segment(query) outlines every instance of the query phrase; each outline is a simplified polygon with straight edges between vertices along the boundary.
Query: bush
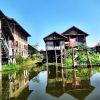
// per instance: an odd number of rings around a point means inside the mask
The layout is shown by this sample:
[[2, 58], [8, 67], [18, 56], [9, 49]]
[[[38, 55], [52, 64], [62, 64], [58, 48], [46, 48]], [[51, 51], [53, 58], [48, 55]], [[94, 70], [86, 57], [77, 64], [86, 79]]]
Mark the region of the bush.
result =
[[24, 60], [24, 59], [20, 54], [16, 56], [16, 63], [18, 64], [22, 64]]
[[99, 64], [100, 64], [100, 54], [91, 54], [90, 57], [91, 63], [96, 65]]
[[6, 64], [8, 65], [3, 65], [3, 71], [16, 70], [16, 65], [14, 64]]
[[87, 55], [83, 54], [80, 54], [77, 58], [76, 60], [78, 64], [87, 64]]
[[70, 58], [66, 58], [64, 62], [64, 65], [67, 66], [71, 66], [72, 64], [72, 59]]

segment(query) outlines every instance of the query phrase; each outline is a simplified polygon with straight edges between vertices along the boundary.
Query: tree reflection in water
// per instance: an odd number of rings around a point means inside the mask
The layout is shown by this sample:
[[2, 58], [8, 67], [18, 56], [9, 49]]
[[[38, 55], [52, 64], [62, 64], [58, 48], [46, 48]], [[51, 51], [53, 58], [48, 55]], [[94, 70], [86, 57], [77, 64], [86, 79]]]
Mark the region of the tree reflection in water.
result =
[[55, 76], [57, 72], [55, 71], [57, 70], [53, 69], [55, 68], [50, 66], [48, 72], [48, 81], [47, 83], [46, 92], [51, 95], [57, 97], [59, 97], [65, 93], [69, 94], [77, 99], [84, 99], [88, 94], [89, 96], [89, 92], [90, 94], [94, 88], [94, 87], [90, 85], [90, 79], [91, 73], [91, 69], [75, 69], [77, 68], [71, 69], [63, 69], [59, 67], [58, 70], [58, 76]]

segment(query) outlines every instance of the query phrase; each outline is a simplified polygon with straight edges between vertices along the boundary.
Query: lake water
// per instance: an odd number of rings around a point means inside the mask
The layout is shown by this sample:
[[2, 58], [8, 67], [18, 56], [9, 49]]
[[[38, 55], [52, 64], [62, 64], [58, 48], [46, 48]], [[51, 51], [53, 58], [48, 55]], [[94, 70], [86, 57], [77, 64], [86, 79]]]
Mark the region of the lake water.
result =
[[51, 67], [51, 68], [48, 69], [48, 71], [42, 71], [39, 73], [34, 74], [36, 75], [32, 75], [35, 73], [30, 73], [26, 70], [23, 71], [18, 73], [13, 73], [8, 75], [4, 75], [0, 74], [0, 100], [100, 100], [100, 72], [99, 74], [98, 70], [92, 70], [87, 68], [85, 69], [64, 69], [58, 68], [60, 69], [56, 71], [56, 69]]

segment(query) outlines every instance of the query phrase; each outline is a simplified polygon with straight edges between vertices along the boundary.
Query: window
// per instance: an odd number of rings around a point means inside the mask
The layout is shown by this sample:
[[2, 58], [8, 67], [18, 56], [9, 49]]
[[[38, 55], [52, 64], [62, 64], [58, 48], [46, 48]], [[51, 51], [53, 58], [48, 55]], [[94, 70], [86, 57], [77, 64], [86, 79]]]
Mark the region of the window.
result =
[[60, 42], [58, 41], [54, 41], [54, 46], [59, 46], [60, 44]]

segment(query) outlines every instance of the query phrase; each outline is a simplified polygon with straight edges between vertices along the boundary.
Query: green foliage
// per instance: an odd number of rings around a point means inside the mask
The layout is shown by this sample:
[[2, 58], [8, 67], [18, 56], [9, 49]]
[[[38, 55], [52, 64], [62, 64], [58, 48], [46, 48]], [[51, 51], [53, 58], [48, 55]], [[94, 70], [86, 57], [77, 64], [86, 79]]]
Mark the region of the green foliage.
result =
[[[86, 46], [81, 44], [81, 45], [78, 46], [78, 48], [74, 48], [74, 55], [78, 55], [75, 57], [75, 62], [80, 65], [83, 64], [87, 64], [88, 62], [88, 58], [90, 58], [91, 63], [94, 65], [100, 65], [100, 54], [97, 53], [97, 54], [92, 51], [92, 49], [91, 49]], [[72, 65], [72, 61], [71, 57], [72, 53], [71, 49], [67, 49], [69, 50], [66, 50], [66, 58], [64, 62], [64, 65], [67, 66]]]
[[89, 48], [85, 45], [81, 44], [79, 46], [78, 44], [78, 49], [83, 52], [87, 50]]
[[96, 53], [98, 54], [95, 53], [93, 54], [91, 54], [90, 57], [91, 63], [96, 65], [100, 65], [100, 54]]
[[66, 58], [64, 62], [64, 66], [71, 66], [72, 64], [72, 59], [70, 58]]
[[2, 67], [4, 71], [6, 70], [7, 71], [12, 70], [16, 70], [16, 64], [6, 64], [8, 65], [3, 65], [3, 67]]
[[34, 66], [35, 66], [35, 62], [33, 62], [33, 60], [29, 58], [24, 59], [22, 56], [18, 55], [16, 57], [16, 64], [11, 64], [3, 65], [3, 71], [13, 71], [11, 70], [17, 71], [25, 69], [28, 69]]
[[100, 72], [100, 67], [94, 67], [93, 69], [93, 73]]
[[18, 64], [22, 64], [24, 60], [24, 59], [20, 54], [16, 56], [16, 63]]
[[74, 75], [73, 74], [73, 69], [68, 69], [66, 70], [67, 80], [72, 80]]
[[78, 69], [78, 72], [80, 77], [89, 76], [89, 73], [90, 69], [86, 68], [82, 68]]
[[29, 55], [28, 59], [29, 58], [32, 58], [30, 59], [35, 60], [35, 57], [33, 55]]
[[78, 55], [78, 56], [76, 60], [78, 64], [87, 64], [87, 55], [83, 54], [82, 54]]
[[66, 52], [66, 57], [70, 57], [71, 53], [71, 49], [67, 49]]

